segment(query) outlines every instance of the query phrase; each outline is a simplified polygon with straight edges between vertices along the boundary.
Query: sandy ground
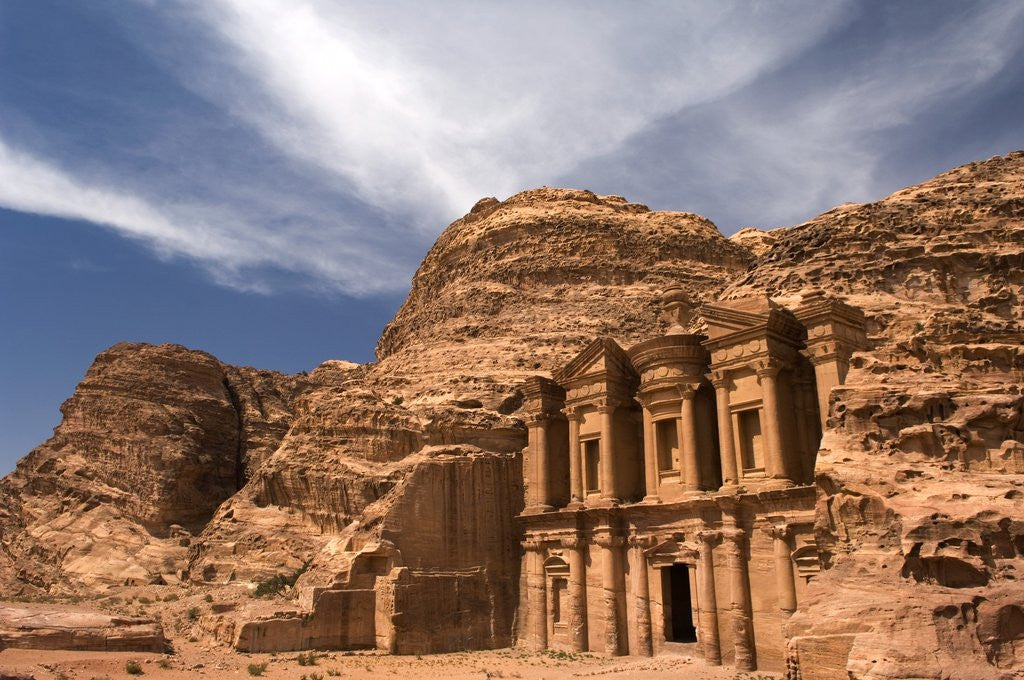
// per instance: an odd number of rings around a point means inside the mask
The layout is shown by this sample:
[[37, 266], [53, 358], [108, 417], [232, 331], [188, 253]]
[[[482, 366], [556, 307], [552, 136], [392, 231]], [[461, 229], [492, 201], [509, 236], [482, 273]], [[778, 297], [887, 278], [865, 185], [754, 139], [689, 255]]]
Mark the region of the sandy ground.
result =
[[[64, 609], [158, 618], [175, 652], [171, 654], [124, 652], [89, 652], [12, 649], [0, 650], [0, 679], [7, 673], [21, 673], [39, 680], [117, 680], [141, 676], [127, 673], [128, 661], [137, 662], [144, 678], [171, 680], [199, 677], [216, 678], [248, 678], [257, 676], [274, 680], [326, 680], [333, 677], [355, 679], [386, 678], [411, 678], [465, 680], [512, 678], [558, 680], [582, 677], [708, 680], [774, 680], [782, 676], [765, 673], [738, 673], [732, 668], [706, 667], [700, 659], [688, 657], [685, 648], [680, 654], [652, 658], [631, 657], [605, 658], [598, 655], [555, 652], [534, 653], [513, 649], [417, 656], [391, 656], [374, 651], [313, 653], [315, 665], [301, 665], [310, 655], [293, 652], [270, 654], [245, 654], [203, 638], [198, 633], [193, 614], [207, 614], [215, 608], [250, 602], [248, 591], [236, 588], [207, 589], [142, 587], [119, 589], [116, 593], [79, 602], [8, 603], [14, 606], [44, 609]], [[173, 601], [162, 601], [171, 594]]]
[[12, 649], [0, 651], [0, 678], [5, 671], [30, 674], [37, 679], [113, 680], [140, 676], [127, 674], [126, 665], [129, 660], [137, 661], [143, 672], [141, 677], [168, 680], [203, 676], [213, 678], [249, 678], [251, 664], [256, 671], [265, 664], [261, 677], [272, 679], [316, 680], [334, 677], [357, 679], [384, 678], [445, 678], [455, 680], [514, 678], [556, 680], [580, 677], [709, 680], [778, 677], [768, 674], [737, 673], [731, 668], [707, 668], [700, 661], [681, 656], [668, 656], [646, 659], [631, 657], [608, 659], [587, 655], [563, 659], [556, 654], [533, 654], [510, 650], [445, 654], [416, 657], [398, 657], [369, 652], [319, 654], [312, 666], [300, 666], [297, 653], [265, 654], [238, 654], [225, 649], [209, 649], [186, 643], [173, 655], [126, 653], [51, 651]]

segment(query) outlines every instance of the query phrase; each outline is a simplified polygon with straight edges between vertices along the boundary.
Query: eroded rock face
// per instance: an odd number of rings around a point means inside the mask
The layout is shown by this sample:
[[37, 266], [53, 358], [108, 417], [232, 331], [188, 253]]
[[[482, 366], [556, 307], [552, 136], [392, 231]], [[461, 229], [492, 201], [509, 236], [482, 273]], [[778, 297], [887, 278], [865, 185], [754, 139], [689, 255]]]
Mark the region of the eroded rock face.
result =
[[159, 347], [122, 343], [99, 355], [72, 397], [62, 405], [63, 419], [54, 436], [19, 462], [16, 471], [0, 482], [0, 571], [13, 593], [56, 589], [60, 591], [179, 579], [190, 534], [200, 532], [220, 504], [241, 489], [251, 469], [276, 448], [290, 421], [290, 402], [302, 388], [300, 380], [271, 372], [226, 366], [208, 354], [170, 345]]
[[380, 361], [374, 371], [380, 380], [415, 403], [478, 398], [489, 408], [509, 412], [518, 407], [511, 387], [526, 377], [562, 366], [596, 335], [612, 335], [626, 347], [650, 336], [657, 330], [657, 305], [661, 291], [670, 283], [681, 283], [694, 300], [711, 301], [727, 282], [745, 270], [752, 257], [747, 249], [726, 240], [709, 220], [691, 213], [657, 212], [615, 196], [599, 196], [587, 191], [545, 188], [519, 193], [503, 202], [486, 198], [444, 231], [416, 273], [409, 297], [382, 335], [376, 351]]
[[[64, 423], [0, 483], [0, 584], [10, 593], [96, 591], [111, 585], [187, 578], [194, 583], [260, 580], [308, 567], [284, 603], [275, 599], [203, 624], [212, 638], [247, 649], [260, 634], [284, 650], [322, 645], [375, 646], [406, 654], [510, 642], [518, 547], [505, 522], [519, 511], [506, 508], [523, 478], [516, 470], [526, 431], [518, 418], [521, 380], [563, 364], [594, 336], [608, 334], [626, 346], [656, 335], [658, 297], [669, 283], [681, 283], [695, 302], [767, 293], [789, 307], [820, 288], [866, 311], [873, 349], [856, 355], [845, 386], [834, 390], [817, 467], [816, 541], [823, 565], [786, 629], [790, 669], [798, 677], [940, 677], [950, 667], [967, 677], [986, 677], [1024, 663], [1024, 594], [1018, 586], [1024, 550], [1024, 303], [1024, 152], [956, 169], [872, 204], [841, 206], [802, 225], [767, 232], [749, 228], [726, 240], [704, 217], [651, 211], [617, 197], [554, 188], [523, 192], [503, 202], [486, 198], [443, 233], [417, 273], [409, 298], [380, 340], [376, 365], [330, 361], [301, 377], [227, 366], [207, 354], [173, 346], [117, 345], [101, 355], [64, 408]], [[434, 615], [452, 623], [435, 635], [428, 624]], [[370, 602], [385, 618], [361, 616]]]
[[66, 649], [82, 651], [115, 651], [164, 652], [167, 645], [160, 622], [150, 619], [115, 617], [98, 613], [32, 609], [13, 607], [0, 607], [0, 651], [6, 647], [34, 649]]
[[1024, 154], [1019, 153], [970, 164], [871, 204], [843, 206], [799, 226], [774, 232], [775, 245], [726, 295], [739, 296], [759, 289], [786, 301], [820, 288], [840, 295], [866, 312], [875, 350], [856, 355], [846, 385], [833, 391], [828, 426], [816, 466], [818, 494], [817, 540], [826, 568], [812, 583], [813, 598], [794, 615], [788, 628], [792, 672], [801, 677], [939, 677], [956, 667], [959, 677], [993, 677], [999, 668], [1019, 668], [1023, 632], [1017, 623], [1024, 590], [1017, 582], [1024, 567], [1024, 457], [1024, 211]]

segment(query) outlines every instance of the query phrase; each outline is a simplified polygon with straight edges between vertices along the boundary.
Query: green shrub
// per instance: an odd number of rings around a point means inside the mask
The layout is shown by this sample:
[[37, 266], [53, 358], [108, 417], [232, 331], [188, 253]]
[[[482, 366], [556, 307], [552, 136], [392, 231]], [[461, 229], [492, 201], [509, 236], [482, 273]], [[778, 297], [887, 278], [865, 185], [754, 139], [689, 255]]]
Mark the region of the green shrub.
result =
[[208, 603], [212, 603], [214, 600], [213, 596], [210, 594], [206, 594], [204, 597], [204, 601]]
[[140, 675], [145, 674], [141, 666], [138, 661], [132, 660], [128, 660], [125, 664], [125, 671], [130, 675]]
[[249, 664], [247, 668], [249, 675], [254, 676], [261, 676], [265, 671], [268, 665], [266, 662], [256, 664]]
[[161, 658], [157, 663], [161, 669], [167, 669], [171, 668], [171, 663], [169, 659], [165, 658]]
[[305, 654], [299, 654], [296, 658], [296, 660], [300, 666], [313, 666], [317, 665], [317, 661], [318, 655], [314, 652], [310, 652]]
[[172, 593], [167, 595], [163, 598], [164, 603], [165, 602], [173, 602], [178, 600], [179, 596], [175, 593]]
[[147, 605], [151, 603], [151, 600], [147, 597], [140, 597], [139, 596], [138, 601], [140, 604]]
[[199, 607], [193, 607], [188, 610], [187, 614], [189, 621], [196, 621], [200, 617], [201, 611]]
[[290, 575], [280, 574], [276, 574], [269, 579], [258, 583], [253, 595], [256, 597], [267, 597], [275, 595], [282, 591], [287, 587], [293, 586], [301, 575], [306, 572], [313, 560], [307, 560], [302, 567]]

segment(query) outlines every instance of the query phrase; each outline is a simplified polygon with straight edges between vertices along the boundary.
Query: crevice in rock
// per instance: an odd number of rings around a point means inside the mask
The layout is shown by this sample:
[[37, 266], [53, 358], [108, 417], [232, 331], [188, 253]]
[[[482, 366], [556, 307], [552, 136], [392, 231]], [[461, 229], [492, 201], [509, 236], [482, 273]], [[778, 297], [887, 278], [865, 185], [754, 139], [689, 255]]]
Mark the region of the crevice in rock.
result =
[[244, 457], [245, 450], [244, 441], [244, 420], [241, 402], [237, 393], [226, 376], [222, 382], [234, 410], [236, 418], [235, 475], [235, 490], [237, 491], [242, 489], [247, 480]]

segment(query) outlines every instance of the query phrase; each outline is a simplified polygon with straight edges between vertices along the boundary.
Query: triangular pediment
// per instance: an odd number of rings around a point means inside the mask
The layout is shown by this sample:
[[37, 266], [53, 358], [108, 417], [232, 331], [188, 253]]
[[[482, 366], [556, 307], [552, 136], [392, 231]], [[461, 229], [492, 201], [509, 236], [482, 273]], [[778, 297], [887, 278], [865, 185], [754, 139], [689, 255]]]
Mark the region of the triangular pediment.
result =
[[583, 376], [634, 376], [635, 372], [627, 354], [614, 340], [608, 337], [602, 337], [593, 341], [565, 366], [555, 374], [555, 380], [563, 385], [570, 381]]
[[700, 309], [700, 313], [707, 325], [707, 336], [711, 342], [736, 334], [757, 330], [766, 331], [770, 328], [786, 335], [800, 336], [799, 325], [792, 313], [766, 296], [753, 296], [703, 305]]

